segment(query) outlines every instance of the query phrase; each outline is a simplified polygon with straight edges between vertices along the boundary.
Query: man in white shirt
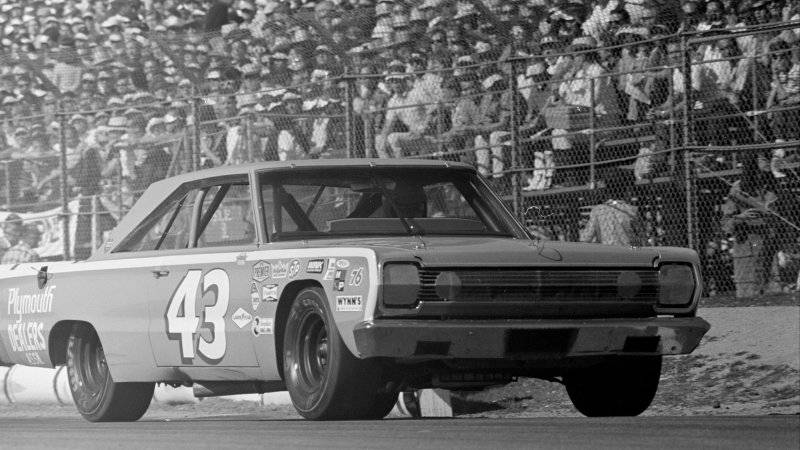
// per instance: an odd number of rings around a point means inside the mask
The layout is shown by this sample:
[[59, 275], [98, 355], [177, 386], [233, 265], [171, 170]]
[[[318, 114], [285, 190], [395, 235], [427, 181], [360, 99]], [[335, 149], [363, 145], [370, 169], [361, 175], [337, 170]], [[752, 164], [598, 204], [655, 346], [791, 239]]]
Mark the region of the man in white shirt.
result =
[[[379, 156], [383, 158], [395, 157], [400, 158], [410, 153], [422, 153], [431, 148], [431, 141], [423, 134], [427, 127], [429, 118], [424, 99], [420, 98], [408, 89], [407, 78], [405, 74], [396, 73], [388, 76], [387, 81], [393, 94], [387, 105], [386, 118], [382, 131], [376, 138], [376, 150]], [[408, 131], [399, 132], [393, 131], [397, 124], [403, 124]]]

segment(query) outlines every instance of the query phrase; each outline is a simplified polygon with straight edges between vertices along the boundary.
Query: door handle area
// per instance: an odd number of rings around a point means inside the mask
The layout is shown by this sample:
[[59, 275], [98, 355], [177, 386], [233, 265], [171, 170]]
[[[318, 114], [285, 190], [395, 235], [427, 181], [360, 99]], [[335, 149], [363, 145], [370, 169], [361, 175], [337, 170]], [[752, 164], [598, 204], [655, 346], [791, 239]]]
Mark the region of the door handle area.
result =
[[162, 269], [153, 269], [151, 271], [154, 277], [157, 279], [168, 276], [170, 272], [168, 271], [170, 270]]

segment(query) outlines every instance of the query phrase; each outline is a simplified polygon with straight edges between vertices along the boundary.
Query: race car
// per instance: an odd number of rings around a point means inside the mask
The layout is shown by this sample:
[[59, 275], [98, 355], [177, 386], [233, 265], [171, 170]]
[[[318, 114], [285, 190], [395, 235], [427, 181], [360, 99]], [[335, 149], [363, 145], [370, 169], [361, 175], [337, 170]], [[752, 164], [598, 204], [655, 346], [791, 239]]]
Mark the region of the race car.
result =
[[701, 290], [698, 255], [690, 249], [660, 247], [634, 248], [536, 240], [470, 166], [454, 162], [363, 159], [277, 162], [221, 167], [177, 176], [152, 184], [89, 260], [75, 262], [29, 263], [0, 267], [0, 292], [6, 293], [6, 307], [0, 310], [0, 362], [50, 367], [65, 364], [76, 408], [88, 421], [130, 421], [139, 419], [150, 405], [155, 383], [192, 386], [197, 397], [287, 390], [297, 411], [307, 419], [376, 419], [389, 413], [399, 392], [433, 387], [457, 390], [478, 390], [527, 376], [562, 381], [576, 409], [589, 416], [638, 415], [650, 405], [658, 386], [663, 355], [689, 354], [710, 326], [695, 314]]

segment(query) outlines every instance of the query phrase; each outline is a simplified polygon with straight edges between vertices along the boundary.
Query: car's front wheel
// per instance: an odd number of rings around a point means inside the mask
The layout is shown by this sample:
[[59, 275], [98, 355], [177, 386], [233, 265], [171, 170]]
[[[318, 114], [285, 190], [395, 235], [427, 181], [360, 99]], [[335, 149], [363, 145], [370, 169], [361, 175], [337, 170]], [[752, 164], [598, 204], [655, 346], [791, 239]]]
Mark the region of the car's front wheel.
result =
[[589, 417], [617, 416], [637, 416], [649, 407], [657, 391], [661, 372], [662, 356], [631, 356], [613, 358], [599, 365], [569, 373], [564, 376], [564, 383], [568, 394], [573, 404], [579, 412]]
[[342, 340], [336, 327], [324, 292], [319, 288], [307, 288], [297, 294], [286, 321], [283, 344], [284, 372], [285, 382], [296, 410], [305, 418], [317, 420], [346, 419], [381, 419], [393, 408], [396, 398], [396, 392], [386, 390], [384, 385], [383, 369], [377, 361], [358, 359], [351, 353]]
[[155, 383], [118, 383], [114, 382], [109, 371], [102, 345], [94, 329], [85, 325], [75, 324], [72, 330], [67, 345], [67, 369], [70, 389], [77, 409], [84, 418], [92, 422], [121, 421], [136, 421], [147, 411], [153, 395]]

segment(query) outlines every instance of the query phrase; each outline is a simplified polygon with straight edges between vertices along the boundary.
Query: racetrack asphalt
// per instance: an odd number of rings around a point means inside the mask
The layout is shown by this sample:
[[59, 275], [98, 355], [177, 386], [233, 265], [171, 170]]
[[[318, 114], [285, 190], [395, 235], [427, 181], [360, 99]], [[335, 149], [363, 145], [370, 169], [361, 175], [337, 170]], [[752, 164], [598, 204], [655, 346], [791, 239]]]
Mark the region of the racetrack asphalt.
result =
[[750, 417], [746, 416], [605, 418], [459, 419], [391, 419], [379, 421], [317, 422], [298, 420], [275, 420], [253, 415], [245, 416], [240, 415], [179, 419], [147, 420], [131, 423], [92, 424], [77, 418], [0, 418], [0, 449], [100, 449], [117, 448], [158, 449], [313, 448], [416, 448], [501, 449], [524, 448], [587, 448], [642, 449], [651, 448], [754, 449], [800, 449], [800, 415]]

